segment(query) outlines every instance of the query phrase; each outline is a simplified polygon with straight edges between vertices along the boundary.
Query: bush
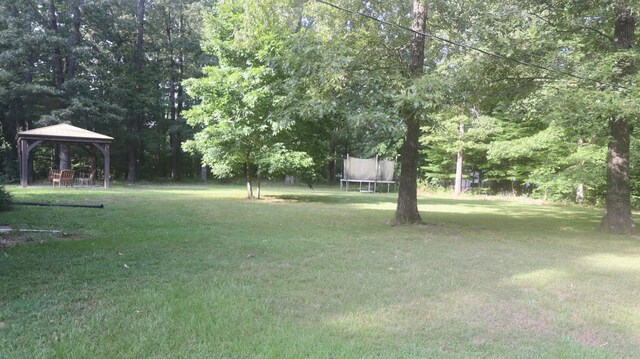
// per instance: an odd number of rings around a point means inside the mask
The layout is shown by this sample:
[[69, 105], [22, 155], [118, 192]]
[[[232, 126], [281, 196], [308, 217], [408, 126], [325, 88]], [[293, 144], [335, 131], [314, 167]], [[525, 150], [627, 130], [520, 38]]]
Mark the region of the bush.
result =
[[12, 201], [13, 198], [11, 194], [6, 190], [4, 186], [0, 186], [0, 211], [7, 211], [11, 209]]

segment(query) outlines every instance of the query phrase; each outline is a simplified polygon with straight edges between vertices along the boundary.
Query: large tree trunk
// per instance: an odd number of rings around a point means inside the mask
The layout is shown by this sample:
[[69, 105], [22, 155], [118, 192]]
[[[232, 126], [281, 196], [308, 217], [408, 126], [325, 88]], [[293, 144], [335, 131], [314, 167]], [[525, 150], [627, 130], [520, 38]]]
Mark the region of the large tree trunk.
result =
[[[138, 162], [139, 164], [142, 149], [140, 136], [143, 120], [143, 112], [140, 106], [136, 106], [133, 112], [132, 127], [132, 137], [130, 145], [128, 173], [127, 179], [129, 183], [135, 183], [138, 178]], [[135, 51], [134, 62], [134, 70], [136, 78], [136, 92], [138, 100], [141, 100], [142, 88], [142, 79], [141, 79], [143, 67], [144, 45], [144, 30], [145, 8], [145, 0], [139, 0], [136, 13], [137, 27], [137, 31]]]
[[[624, 234], [632, 232], [635, 226], [631, 216], [629, 163], [630, 153], [630, 129], [627, 119], [619, 117], [611, 117], [609, 121], [609, 129], [610, 141], [608, 145], [607, 168], [607, 191], [605, 199], [606, 205], [605, 212], [598, 229], [614, 233]], [[636, 19], [632, 9], [625, 4], [619, 3], [616, 7], [616, 17], [614, 35], [615, 43], [622, 49], [629, 49], [635, 47], [635, 35]], [[636, 69], [632, 67], [621, 67], [622, 76], [635, 74]]]
[[[399, 181], [399, 191], [394, 223], [397, 224], [410, 224], [422, 222], [417, 205], [417, 185], [418, 145], [420, 130], [419, 116], [414, 110], [405, 116], [406, 131], [401, 153], [401, 173]], [[413, 16], [412, 29], [420, 33], [414, 32], [410, 44], [410, 49], [409, 70], [410, 76], [414, 78], [419, 76], [423, 73], [424, 59], [424, 35], [418, 34], [424, 32], [428, 13], [428, 8], [426, 0], [413, 0]]]
[[626, 120], [621, 118], [611, 118], [609, 121], [610, 142], [608, 146], [607, 167], [607, 191], [605, 199], [606, 204], [605, 213], [600, 224], [600, 229], [614, 233], [628, 233], [632, 231], [635, 226], [631, 217], [630, 190], [629, 164], [630, 140], [630, 135], [629, 126]]
[[59, 145], [59, 169], [71, 169], [71, 159], [70, 148], [69, 144], [65, 143]]

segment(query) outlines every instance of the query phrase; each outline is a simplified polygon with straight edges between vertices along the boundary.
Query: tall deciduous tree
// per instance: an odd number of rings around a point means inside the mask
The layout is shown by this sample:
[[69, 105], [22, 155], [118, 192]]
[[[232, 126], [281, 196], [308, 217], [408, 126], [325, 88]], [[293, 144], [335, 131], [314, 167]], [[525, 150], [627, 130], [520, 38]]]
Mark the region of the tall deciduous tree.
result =
[[[187, 80], [188, 92], [202, 102], [186, 113], [191, 126], [203, 128], [185, 146], [188, 150], [202, 154], [204, 163], [210, 167], [213, 174], [222, 178], [236, 176], [242, 173], [246, 176], [247, 198], [251, 199], [259, 195], [260, 177], [271, 174], [303, 174], [314, 169], [313, 160], [306, 152], [293, 148], [300, 138], [297, 134], [299, 125], [298, 118], [288, 116], [284, 108], [287, 85], [287, 77], [283, 70], [287, 67], [289, 54], [283, 52], [290, 46], [288, 36], [293, 36], [291, 22], [287, 20], [287, 13], [282, 13], [282, 20], [275, 21], [271, 13], [273, 4], [250, 0], [241, 2], [220, 2], [215, 8], [216, 16], [208, 19], [206, 42], [218, 59], [219, 64], [205, 68], [206, 78]], [[256, 18], [269, 20], [264, 22], [255, 22]], [[253, 190], [257, 182], [258, 190]]]
[[[417, 183], [418, 153], [418, 145], [420, 133], [420, 115], [415, 111], [408, 110], [405, 114], [405, 120], [406, 130], [402, 147], [401, 164], [401, 173], [399, 183], [399, 190], [395, 220], [395, 224], [405, 224], [418, 223], [422, 221], [418, 210], [417, 201]], [[409, 71], [409, 75], [414, 78], [418, 77], [423, 73], [425, 41], [424, 34], [428, 13], [428, 5], [426, 0], [413, 0], [413, 16], [412, 29], [414, 32], [410, 44]]]
[[[608, 144], [607, 167], [607, 188], [605, 213], [600, 224], [600, 228], [614, 233], [630, 233], [635, 226], [631, 217], [630, 162], [630, 120], [623, 115], [615, 115], [608, 118], [610, 138]], [[614, 41], [620, 51], [627, 51], [635, 46], [636, 15], [634, 10], [625, 2], [619, 1], [615, 5]], [[622, 82], [624, 78], [637, 74], [637, 66], [633, 57], [624, 54], [619, 59], [616, 65], [619, 70], [618, 80]]]

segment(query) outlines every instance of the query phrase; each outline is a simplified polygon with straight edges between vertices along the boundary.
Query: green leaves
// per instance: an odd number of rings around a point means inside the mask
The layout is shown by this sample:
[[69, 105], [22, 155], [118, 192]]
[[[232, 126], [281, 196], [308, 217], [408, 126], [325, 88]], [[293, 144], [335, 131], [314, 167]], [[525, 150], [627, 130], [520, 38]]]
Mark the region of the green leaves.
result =
[[488, 150], [488, 159], [493, 161], [510, 160], [514, 160], [526, 158], [548, 158], [551, 152], [558, 151], [568, 143], [562, 135], [562, 129], [556, 126], [551, 126], [546, 129], [531, 136], [516, 139], [508, 141], [496, 141], [491, 144]]
[[[295, 92], [297, 83], [291, 81], [289, 76], [296, 71], [295, 62], [286, 52], [291, 44], [287, 36], [283, 36], [283, 30], [273, 24], [254, 21], [256, 16], [262, 16], [271, 4], [245, 1], [241, 2], [221, 2], [215, 8], [215, 15], [207, 19], [206, 49], [213, 52], [219, 60], [219, 65], [205, 68], [205, 78], [191, 79], [185, 82], [190, 95], [201, 100], [199, 104], [186, 113], [189, 125], [204, 127], [192, 140], [186, 143], [183, 149], [202, 154], [204, 162], [210, 166], [214, 175], [221, 177], [230, 177], [245, 172], [249, 179], [254, 175], [271, 176], [275, 177], [315, 171], [315, 163], [309, 154], [296, 148], [313, 141], [300, 135], [307, 133], [305, 124], [292, 106], [297, 102], [287, 99], [290, 91]], [[252, 32], [251, 39], [245, 36]], [[306, 175], [310, 179], [314, 176]]]

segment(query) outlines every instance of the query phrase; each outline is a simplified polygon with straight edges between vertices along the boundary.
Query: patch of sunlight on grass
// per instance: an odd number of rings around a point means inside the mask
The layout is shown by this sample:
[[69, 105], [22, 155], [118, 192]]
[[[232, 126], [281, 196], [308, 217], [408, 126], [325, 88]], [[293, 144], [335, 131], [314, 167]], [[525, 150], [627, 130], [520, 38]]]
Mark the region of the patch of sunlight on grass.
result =
[[601, 253], [603, 254], [595, 254], [581, 258], [581, 261], [587, 265], [595, 269], [620, 272], [640, 272], [640, 256], [636, 255], [632, 256], [617, 255], [613, 254]]
[[383, 308], [378, 310], [362, 310], [355, 312], [350, 312], [327, 320], [326, 325], [352, 334], [373, 333], [379, 333], [387, 331], [393, 327], [393, 323], [395, 319], [396, 310], [387, 308]]
[[425, 206], [420, 206], [420, 210], [425, 210], [429, 212], [448, 213], [455, 213], [464, 214], [475, 213], [480, 212], [484, 214], [493, 213], [498, 213], [502, 211], [499, 209], [486, 206], [464, 205], [457, 205], [455, 204], [449, 205], [433, 204], [429, 204]]
[[568, 275], [566, 272], [555, 269], [542, 269], [526, 273], [522, 273], [514, 275], [507, 279], [510, 284], [523, 285], [543, 286], [548, 284], [567, 279]]
[[397, 205], [394, 201], [394, 203], [388, 202], [380, 202], [376, 203], [372, 203], [354, 204], [350, 204], [349, 207], [361, 209], [382, 210], [395, 210]]

